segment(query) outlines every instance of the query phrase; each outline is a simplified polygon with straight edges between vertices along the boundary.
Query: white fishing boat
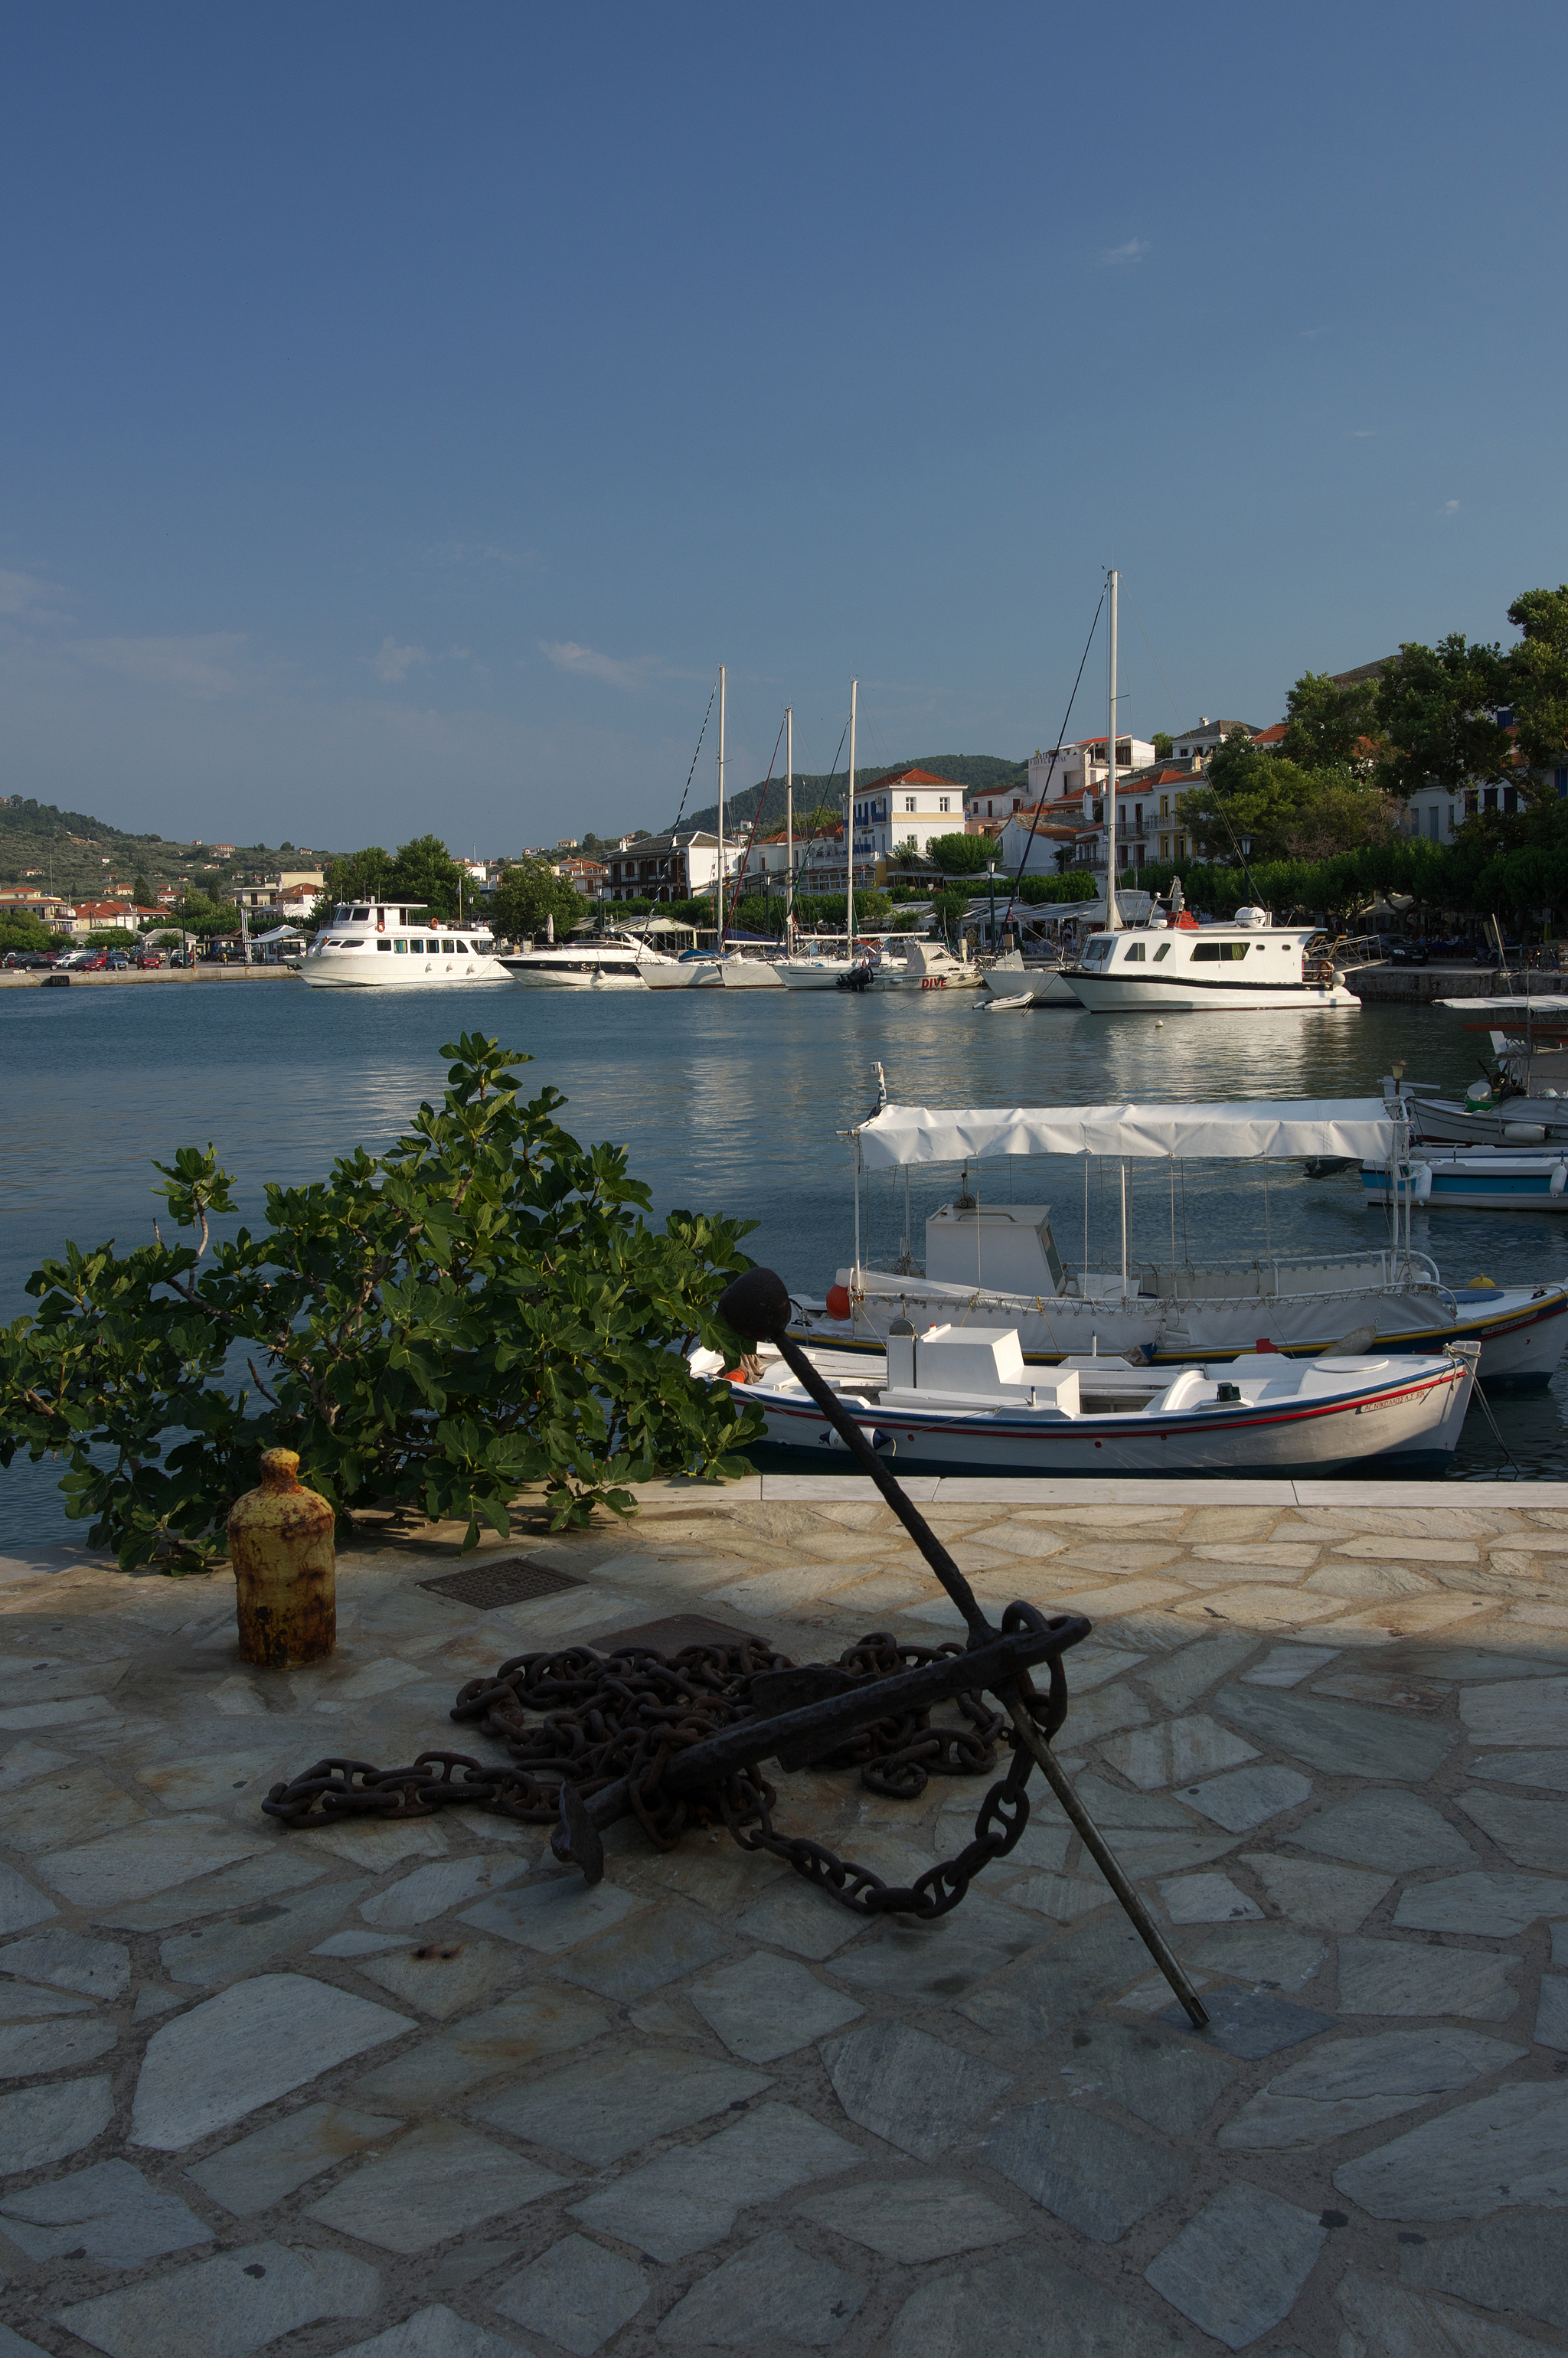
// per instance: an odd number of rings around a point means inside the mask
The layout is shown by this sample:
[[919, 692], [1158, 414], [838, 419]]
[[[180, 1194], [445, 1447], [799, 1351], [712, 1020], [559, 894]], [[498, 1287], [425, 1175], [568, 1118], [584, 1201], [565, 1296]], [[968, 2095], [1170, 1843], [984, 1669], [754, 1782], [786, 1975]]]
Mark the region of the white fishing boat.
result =
[[1361, 1003], [1321, 946], [1324, 937], [1316, 927], [1276, 927], [1265, 909], [1240, 908], [1230, 923], [1195, 927], [1189, 919], [1157, 921], [1146, 928], [1108, 930], [1090, 936], [1077, 967], [1067, 970], [1065, 980], [1079, 1003], [1093, 1012], [1258, 1011], [1266, 1010], [1358, 1011]]
[[[1455, 1340], [1479, 1343], [1483, 1381], [1542, 1387], [1568, 1349], [1568, 1284], [1451, 1287], [1411, 1241], [1408, 1201], [1400, 1194], [1390, 1248], [1352, 1254], [1266, 1252], [1199, 1261], [1176, 1248], [1178, 1166], [1195, 1157], [1255, 1164], [1266, 1192], [1271, 1161], [1329, 1160], [1348, 1170], [1409, 1159], [1409, 1130], [1399, 1100], [1368, 1099], [1194, 1105], [1136, 1104], [947, 1110], [885, 1104], [854, 1130], [854, 1254], [820, 1301], [796, 1296], [800, 1339], [879, 1352], [897, 1319], [1015, 1327], [1027, 1360], [1044, 1365], [1109, 1351], [1156, 1366], [1222, 1361], [1256, 1351], [1309, 1359], [1355, 1328], [1380, 1351], [1431, 1353]], [[1022, 1201], [1007, 1200], [1015, 1174], [997, 1173], [997, 1200], [982, 1200], [987, 1164], [1025, 1157], [1076, 1158], [1083, 1171], [1085, 1252], [1076, 1266], [1057, 1248], [1051, 1205], [1022, 1174]], [[1170, 1257], [1136, 1258], [1130, 1246], [1130, 1163], [1162, 1162], [1170, 1172]], [[898, 1254], [878, 1265], [861, 1248], [869, 1225], [869, 1174], [904, 1172], [903, 1234]], [[1087, 1254], [1089, 1165], [1098, 1157], [1119, 1192], [1121, 1254], [1115, 1266], [1091, 1266]], [[916, 1258], [909, 1206], [910, 1171], [944, 1163], [962, 1169], [957, 1195], [925, 1218], [923, 1256]]]
[[1541, 1147], [1423, 1144], [1398, 1160], [1397, 1170], [1384, 1163], [1362, 1164], [1363, 1197], [1368, 1206], [1384, 1206], [1395, 1201], [1431, 1211], [1450, 1208], [1548, 1213], [1568, 1212], [1568, 1144]]
[[498, 957], [487, 922], [457, 925], [427, 917], [425, 903], [368, 902], [337, 905], [331, 922], [318, 932], [297, 968], [306, 983], [317, 987], [434, 988], [508, 980], [507, 969]]
[[[1046, 1371], [1027, 1366], [1016, 1329], [938, 1324], [920, 1333], [903, 1320], [875, 1361], [815, 1349], [808, 1355], [876, 1450], [912, 1470], [1011, 1476], [1312, 1476], [1373, 1463], [1395, 1475], [1443, 1473], [1457, 1445], [1475, 1379], [1477, 1347], [1459, 1342], [1433, 1356], [1396, 1357], [1349, 1349], [1293, 1362], [1276, 1354], [1238, 1356], [1218, 1378], [1195, 1364], [1158, 1373], [1118, 1357], [1076, 1357]], [[735, 1401], [761, 1411], [769, 1442], [818, 1460], [844, 1448], [796, 1376], [764, 1346], [757, 1381], [730, 1380]]]
[[647, 988], [659, 990], [685, 990], [712, 986], [718, 979], [717, 970], [718, 961], [711, 952], [684, 952], [676, 958], [661, 958], [655, 963], [645, 963], [641, 969], [643, 981]]
[[531, 987], [642, 990], [652, 974], [662, 974], [676, 965], [640, 936], [613, 930], [606, 935], [560, 945], [546, 944], [503, 955], [498, 961], [511, 980]]

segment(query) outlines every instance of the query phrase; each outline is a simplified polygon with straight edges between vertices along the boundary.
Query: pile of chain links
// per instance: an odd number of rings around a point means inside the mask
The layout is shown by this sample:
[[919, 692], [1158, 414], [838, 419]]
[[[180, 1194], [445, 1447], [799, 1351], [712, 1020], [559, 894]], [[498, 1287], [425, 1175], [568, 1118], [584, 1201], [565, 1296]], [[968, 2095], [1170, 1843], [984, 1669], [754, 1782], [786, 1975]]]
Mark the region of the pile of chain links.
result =
[[[772, 1824], [777, 1792], [755, 1763], [704, 1787], [672, 1794], [664, 1785], [672, 1762], [752, 1713], [751, 1688], [755, 1676], [796, 1667], [760, 1641], [747, 1638], [733, 1645], [697, 1644], [669, 1657], [636, 1645], [603, 1656], [582, 1647], [518, 1656], [461, 1688], [451, 1714], [503, 1742], [516, 1766], [489, 1765], [456, 1752], [426, 1751], [408, 1768], [384, 1769], [347, 1758], [324, 1759], [298, 1779], [273, 1786], [261, 1808], [287, 1824], [365, 1814], [390, 1819], [427, 1815], [446, 1806], [475, 1808], [534, 1823], [555, 1823], [563, 1782], [585, 1799], [624, 1779], [632, 1810], [659, 1849], [672, 1848], [687, 1824], [722, 1822], [743, 1848], [775, 1854], [829, 1896], [866, 1916], [895, 1911], [929, 1920], [957, 1906], [979, 1869], [1013, 1848], [1027, 1823], [1029, 1754], [1016, 1747], [1008, 1774], [985, 1796], [969, 1845], [907, 1887], [893, 1887], [807, 1838], [782, 1834]], [[813, 1769], [858, 1769], [866, 1789], [895, 1799], [915, 1799], [931, 1775], [973, 1775], [991, 1768], [1007, 1722], [977, 1691], [955, 1697], [968, 1727], [931, 1726], [926, 1710], [907, 1711], [860, 1725], [848, 1741], [810, 1759]], [[845, 1651], [837, 1666], [856, 1681], [876, 1681], [964, 1652], [962, 1645], [914, 1648], [876, 1632]]]

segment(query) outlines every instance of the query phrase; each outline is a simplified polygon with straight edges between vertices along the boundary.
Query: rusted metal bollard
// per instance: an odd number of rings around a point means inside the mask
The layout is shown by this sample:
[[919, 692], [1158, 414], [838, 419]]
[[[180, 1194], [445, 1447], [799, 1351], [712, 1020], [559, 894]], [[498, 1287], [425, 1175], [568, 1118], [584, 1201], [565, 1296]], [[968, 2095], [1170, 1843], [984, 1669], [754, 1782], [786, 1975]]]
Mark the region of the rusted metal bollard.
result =
[[260, 1457], [261, 1487], [237, 1499], [228, 1518], [227, 1531], [236, 1576], [239, 1649], [242, 1660], [255, 1665], [278, 1668], [313, 1661], [332, 1652], [336, 1638], [334, 1510], [325, 1499], [298, 1483], [297, 1453], [274, 1448]]

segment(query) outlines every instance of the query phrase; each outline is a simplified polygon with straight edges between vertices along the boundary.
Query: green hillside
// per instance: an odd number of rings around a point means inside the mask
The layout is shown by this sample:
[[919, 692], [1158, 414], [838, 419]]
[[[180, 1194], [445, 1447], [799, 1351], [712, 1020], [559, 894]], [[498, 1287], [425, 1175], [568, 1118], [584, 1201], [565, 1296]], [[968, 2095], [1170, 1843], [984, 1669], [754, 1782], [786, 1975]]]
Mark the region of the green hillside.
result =
[[15, 795], [0, 798], [0, 885], [32, 884], [79, 899], [110, 898], [131, 889], [139, 873], [157, 890], [205, 879], [231, 887], [276, 868], [284, 860], [304, 861], [293, 845], [236, 847], [232, 854], [217, 855], [211, 846], [166, 840], [156, 834], [131, 834], [92, 816]]
[[[1027, 783], [1027, 763], [985, 755], [923, 756], [872, 767], [857, 765], [856, 781], [859, 790], [892, 770], [916, 766], [974, 790], [1001, 792]], [[847, 784], [847, 771], [829, 774], [797, 773], [795, 782], [795, 809], [802, 815], [820, 804], [841, 809]], [[726, 835], [749, 830], [764, 784], [761, 782], [726, 797]], [[785, 792], [782, 780], [766, 781], [762, 822], [763, 830], [784, 825]], [[682, 815], [680, 827], [715, 831], [719, 808], [716, 802]]]

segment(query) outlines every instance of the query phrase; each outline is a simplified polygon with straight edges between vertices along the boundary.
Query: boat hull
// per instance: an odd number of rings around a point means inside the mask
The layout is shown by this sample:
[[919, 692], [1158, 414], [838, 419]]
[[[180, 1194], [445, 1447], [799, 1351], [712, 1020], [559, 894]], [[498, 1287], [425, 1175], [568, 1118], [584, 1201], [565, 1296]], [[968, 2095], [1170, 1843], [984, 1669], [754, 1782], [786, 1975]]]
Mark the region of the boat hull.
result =
[[999, 965], [988, 970], [983, 977], [984, 988], [992, 1000], [1010, 1001], [1018, 997], [1027, 998], [1032, 1004], [1078, 1008], [1081, 1004], [1060, 968], [1003, 967]]
[[[1543, 1213], [1568, 1213], [1568, 1161], [1562, 1152], [1519, 1153], [1484, 1148], [1474, 1153], [1412, 1158], [1411, 1178], [1399, 1183], [1399, 1199], [1425, 1210], [1464, 1208]], [[1394, 1193], [1387, 1167], [1363, 1167], [1364, 1201], [1369, 1206], [1385, 1206]]]
[[1359, 1011], [1361, 1001], [1341, 985], [1289, 983], [1262, 987], [1220, 979], [1195, 979], [1190, 970], [1178, 971], [1167, 981], [1152, 973], [1092, 975], [1074, 969], [1065, 978], [1076, 1001], [1093, 1013], [1234, 1012], [1286, 1010], [1307, 1011]]
[[1568, 1351], [1568, 1285], [1444, 1291], [1455, 1306], [1453, 1322], [1435, 1320], [1432, 1296], [1377, 1289], [1322, 1295], [1318, 1303], [1290, 1303], [1291, 1318], [1281, 1317], [1278, 1305], [1263, 1299], [1208, 1305], [1202, 1314], [1187, 1304], [1185, 1325], [1174, 1331], [1157, 1303], [1135, 1296], [1124, 1312], [1119, 1302], [1040, 1301], [978, 1292], [957, 1302], [953, 1294], [925, 1293], [916, 1277], [903, 1293], [861, 1293], [854, 1299], [853, 1323], [807, 1316], [791, 1327], [796, 1338], [870, 1356], [881, 1354], [892, 1319], [906, 1315], [916, 1326], [957, 1316], [965, 1324], [1013, 1327], [1028, 1363], [1044, 1367], [1088, 1351], [1136, 1354], [1153, 1366], [1220, 1365], [1255, 1348], [1262, 1329], [1278, 1353], [1292, 1360], [1316, 1357], [1360, 1324], [1376, 1327], [1378, 1351], [1400, 1356], [1433, 1354], [1457, 1341], [1480, 1345], [1479, 1376], [1485, 1385], [1522, 1390], [1544, 1388]]
[[[1460, 1437], [1472, 1383], [1471, 1370], [1459, 1364], [1433, 1369], [1430, 1361], [1420, 1376], [1368, 1385], [1358, 1396], [1232, 1407], [1217, 1404], [1191, 1413], [1134, 1418], [1126, 1412], [1071, 1418], [1011, 1409], [922, 1412], [840, 1391], [841, 1403], [878, 1451], [909, 1470], [1009, 1476], [1309, 1476], [1374, 1463], [1398, 1474], [1445, 1471]], [[763, 1384], [731, 1386], [736, 1401], [762, 1412], [769, 1443], [820, 1462], [848, 1452], [808, 1397], [784, 1398]]]
[[402, 990], [455, 986], [470, 987], [477, 983], [503, 983], [512, 979], [498, 960], [487, 957], [423, 960], [404, 959], [388, 965], [351, 953], [339, 959], [330, 953], [307, 955], [295, 969], [308, 985], [314, 988], [363, 988]]

